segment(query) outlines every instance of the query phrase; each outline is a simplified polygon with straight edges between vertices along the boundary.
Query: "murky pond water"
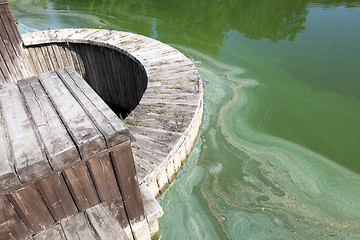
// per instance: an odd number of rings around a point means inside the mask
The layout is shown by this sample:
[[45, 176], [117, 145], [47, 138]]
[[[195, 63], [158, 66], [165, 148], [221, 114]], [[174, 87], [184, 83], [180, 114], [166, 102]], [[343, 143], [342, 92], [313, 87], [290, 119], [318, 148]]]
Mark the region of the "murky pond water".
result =
[[205, 95], [205, 110], [204, 121], [199, 139], [191, 156], [176, 180], [159, 200], [166, 214], [160, 219], [161, 239], [360, 239], [360, 6], [360, 1], [280, 0], [175, 0], [171, 1], [157, 0], [110, 1], [58, 0], [10, 0], [10, 6], [22, 32], [52, 28], [81, 27], [104, 28], [130, 31], [152, 37], [178, 48], [196, 64], [203, 80]]

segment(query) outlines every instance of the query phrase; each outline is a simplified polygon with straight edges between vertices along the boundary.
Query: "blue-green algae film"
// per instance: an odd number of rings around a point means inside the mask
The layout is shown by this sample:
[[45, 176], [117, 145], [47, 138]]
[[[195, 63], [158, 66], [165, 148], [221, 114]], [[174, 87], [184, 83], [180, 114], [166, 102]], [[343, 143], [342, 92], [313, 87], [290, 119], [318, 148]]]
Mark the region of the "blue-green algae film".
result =
[[157, 39], [178, 49], [194, 62], [198, 69], [203, 82], [204, 92], [204, 117], [198, 140], [188, 160], [173, 183], [159, 199], [165, 213], [160, 221], [161, 240], [174, 239], [360, 239], [360, 19], [360, 1], [344, 0], [170, 0], [100, 0], [96, 1], [72, 0], [10, 0], [10, 6], [22, 33], [50, 28], [85, 27], [130, 31]]

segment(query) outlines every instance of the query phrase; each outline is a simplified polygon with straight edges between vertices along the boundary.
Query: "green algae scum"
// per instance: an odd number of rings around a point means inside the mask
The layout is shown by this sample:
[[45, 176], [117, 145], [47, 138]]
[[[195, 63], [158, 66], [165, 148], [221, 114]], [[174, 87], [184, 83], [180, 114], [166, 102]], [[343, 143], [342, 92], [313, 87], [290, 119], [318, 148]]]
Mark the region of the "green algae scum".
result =
[[52, 28], [78, 27], [101, 28], [130, 31], [157, 39], [178, 49], [194, 62], [198, 69], [204, 85], [204, 119], [199, 138], [192, 153], [173, 183], [159, 199], [165, 215], [160, 219], [160, 239], [360, 239], [360, 34], [360, 2], [349, 0], [340, 1], [298, 0], [221, 0], [127, 1], [44, 0], [36, 1], [10, 0], [10, 5], [21, 33]]

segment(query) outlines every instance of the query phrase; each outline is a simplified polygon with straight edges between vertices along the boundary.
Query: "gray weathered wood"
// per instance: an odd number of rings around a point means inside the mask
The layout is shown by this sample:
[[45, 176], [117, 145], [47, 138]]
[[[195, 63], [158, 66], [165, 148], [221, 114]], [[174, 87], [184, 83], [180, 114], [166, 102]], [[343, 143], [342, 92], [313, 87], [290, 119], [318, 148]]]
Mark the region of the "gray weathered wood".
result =
[[123, 123], [98, 95], [76, 71], [71, 67], [66, 68], [57, 70], [57, 73], [72, 93], [76, 99], [81, 105], [83, 107], [90, 118], [92, 120], [103, 135], [109, 148], [129, 140], [128, 130]]
[[100, 133], [87, 115], [83, 108], [77, 103], [75, 99], [55, 72], [48, 72], [39, 75], [40, 82], [44, 87], [57, 111], [75, 143], [77, 146], [83, 159], [86, 159], [103, 150], [105, 150], [106, 147], [104, 139]]
[[52, 171], [39, 142], [37, 135], [34, 130], [33, 125], [29, 117], [20, 92], [16, 84], [14, 83], [8, 83], [0, 86], [0, 108], [2, 109], [4, 120], [6, 126], [8, 137], [12, 150], [15, 168], [20, 179], [23, 183], [37, 179], [47, 175]]
[[22, 186], [15, 171], [10, 148], [5, 129], [4, 121], [3, 120], [1, 106], [0, 108], [0, 154], [1, 158], [0, 165], [0, 194], [1, 194], [10, 190], [11, 189]]
[[41, 233], [40, 233], [33, 237], [33, 240], [67, 240], [63, 231], [60, 224], [56, 224], [49, 229]]
[[77, 213], [61, 221], [61, 225], [65, 234], [67, 240], [99, 240], [97, 236], [93, 234], [93, 230], [83, 213]]
[[38, 131], [46, 152], [47, 156], [52, 167], [56, 171], [64, 169], [73, 164], [80, 161], [80, 157], [75, 146], [52, 105], [40, 83], [36, 77], [31, 78], [18, 81], [19, 88], [23, 94], [25, 100], [32, 117], [34, 124]]
[[91, 224], [101, 239], [115, 240], [128, 240], [128, 238], [115, 218], [111, 213], [106, 203], [101, 203], [87, 210], [86, 213]]
[[149, 222], [162, 216], [163, 215], [163, 211], [161, 207], [154, 197], [153, 197], [151, 193], [148, 189], [145, 184], [141, 184], [140, 186], [140, 190], [141, 192], [144, 205], [144, 212], [146, 217]]

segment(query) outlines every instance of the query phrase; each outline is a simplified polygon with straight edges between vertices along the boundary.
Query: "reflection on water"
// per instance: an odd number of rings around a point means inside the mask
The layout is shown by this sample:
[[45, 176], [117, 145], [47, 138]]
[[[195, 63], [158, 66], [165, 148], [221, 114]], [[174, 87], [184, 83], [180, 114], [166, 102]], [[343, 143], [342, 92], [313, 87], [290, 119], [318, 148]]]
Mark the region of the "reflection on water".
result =
[[360, 1], [282, 0], [175, 0], [171, 1], [157, 0], [108, 1], [62, 0], [9, 0], [22, 32], [51, 28], [76, 27], [98, 27], [130, 31], [149, 36], [173, 45], [192, 59], [198, 68], [204, 83], [205, 93], [205, 113], [203, 126], [195, 149], [174, 183], [160, 199], [165, 212], [160, 224], [163, 239], [360, 239], [360, 160], [360, 80]]

